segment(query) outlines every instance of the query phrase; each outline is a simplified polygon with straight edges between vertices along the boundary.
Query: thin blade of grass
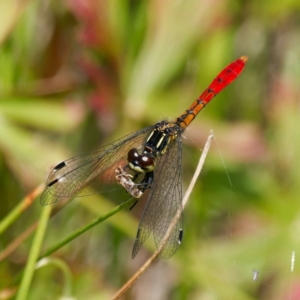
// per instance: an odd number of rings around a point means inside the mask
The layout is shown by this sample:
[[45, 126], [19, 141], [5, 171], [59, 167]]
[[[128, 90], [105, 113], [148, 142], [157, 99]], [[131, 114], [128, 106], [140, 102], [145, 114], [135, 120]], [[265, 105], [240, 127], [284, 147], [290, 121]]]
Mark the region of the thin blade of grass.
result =
[[[33, 223], [26, 229], [15, 238], [6, 248], [1, 251], [0, 252], [0, 262], [4, 261], [4, 260], [21, 245], [23, 244], [25, 240], [31, 236], [35, 231], [39, 224], [39, 221], [37, 221]], [[64, 208], [72, 199], [68, 200], [70, 201], [66, 201], [56, 206], [51, 212], [51, 214], [50, 219], [54, 216]]]
[[131, 198], [126, 201], [122, 203], [110, 211], [104, 214], [97, 218], [93, 221], [86, 225], [76, 230], [72, 233], [67, 236], [59, 242], [46, 251], [40, 258], [42, 258], [50, 255], [67, 244], [87, 231], [105, 220], [127, 207], [128, 207], [133, 204], [136, 200], [135, 198]]
[[19, 217], [33, 202], [37, 196], [41, 194], [46, 185], [42, 184], [38, 186], [24, 198], [23, 199], [4, 219], [0, 222], [0, 234], [1, 234]]
[[[156, 258], [157, 258], [167, 242], [170, 235], [180, 216], [181, 212], [179, 209], [171, 223], [162, 243], [161, 246], [145, 263], [123, 286], [113, 297], [112, 300], [119, 299], [137, 280], [149, 267]], [[210, 131], [210, 133], [205, 144], [204, 148], [198, 163], [196, 170], [188, 188], [183, 199], [182, 204], [184, 208], [188, 200], [197, 180], [201, 172], [203, 166], [213, 138], [213, 131]]]
[[28, 294], [32, 280], [35, 269], [35, 267], [41, 248], [45, 233], [47, 225], [51, 212], [52, 207], [47, 205], [42, 211], [38, 228], [35, 235], [25, 269], [24, 274], [23, 274], [20, 287], [18, 291], [16, 299], [19, 300], [28, 299]]

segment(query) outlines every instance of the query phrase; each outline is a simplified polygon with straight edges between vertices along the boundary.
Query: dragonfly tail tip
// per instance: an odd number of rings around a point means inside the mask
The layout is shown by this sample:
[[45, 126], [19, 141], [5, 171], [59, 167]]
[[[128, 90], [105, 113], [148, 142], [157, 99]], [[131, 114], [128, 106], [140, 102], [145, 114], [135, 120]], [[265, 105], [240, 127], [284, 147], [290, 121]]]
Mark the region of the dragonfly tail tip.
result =
[[243, 56], [239, 58], [245, 62], [249, 59], [248, 58], [247, 56]]

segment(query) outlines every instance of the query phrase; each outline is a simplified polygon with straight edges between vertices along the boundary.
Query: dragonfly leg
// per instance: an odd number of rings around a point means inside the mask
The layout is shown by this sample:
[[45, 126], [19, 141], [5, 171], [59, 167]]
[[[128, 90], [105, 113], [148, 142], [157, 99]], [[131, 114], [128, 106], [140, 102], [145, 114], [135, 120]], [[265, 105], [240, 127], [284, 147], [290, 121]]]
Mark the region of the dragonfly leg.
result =
[[[139, 189], [143, 194], [145, 190], [151, 188], [154, 176], [153, 170], [152, 172], [145, 173], [145, 175], [143, 181], [139, 184], [136, 185], [139, 186]], [[137, 199], [130, 208], [131, 211], [137, 203], [138, 201]], [[134, 178], [137, 177], [138, 174], [136, 174], [133, 179], [134, 182]]]

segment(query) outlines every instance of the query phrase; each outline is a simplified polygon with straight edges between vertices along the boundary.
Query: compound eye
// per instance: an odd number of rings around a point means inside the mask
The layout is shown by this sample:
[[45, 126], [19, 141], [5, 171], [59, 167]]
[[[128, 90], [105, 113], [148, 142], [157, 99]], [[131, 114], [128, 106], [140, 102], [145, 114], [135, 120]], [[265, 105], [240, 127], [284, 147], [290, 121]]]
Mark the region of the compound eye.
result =
[[140, 156], [137, 161], [139, 165], [144, 171], [149, 172], [154, 170], [155, 166], [155, 162], [151, 156], [144, 154], [145, 155], [140, 155]]
[[131, 162], [135, 160], [140, 156], [136, 148], [133, 148], [129, 150], [127, 156], [128, 162]]

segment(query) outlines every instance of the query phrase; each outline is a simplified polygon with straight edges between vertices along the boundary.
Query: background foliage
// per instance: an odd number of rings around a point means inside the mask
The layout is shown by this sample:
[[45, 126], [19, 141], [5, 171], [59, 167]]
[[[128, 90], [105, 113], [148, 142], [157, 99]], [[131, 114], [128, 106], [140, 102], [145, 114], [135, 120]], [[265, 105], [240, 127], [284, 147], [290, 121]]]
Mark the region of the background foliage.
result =
[[[300, 299], [299, 237], [300, 223], [300, 167], [299, 110], [300, 88], [300, 4], [299, 0], [281, 1], [201, 1], [197, 0], [109, 1], [79, 0], [57, 1], [5, 1], [0, 2], [0, 179], [1, 201], [0, 218], [5, 219], [27, 193], [43, 182], [54, 164], [74, 155], [91, 151], [116, 139], [166, 117], [173, 119], [183, 112], [222, 68], [242, 55], [250, 56], [243, 74], [202, 112], [184, 134], [184, 188], [189, 183], [209, 130], [213, 128], [218, 143], [211, 150], [198, 183], [185, 211], [185, 233], [183, 245], [173, 258], [157, 261], [126, 295], [126, 299]], [[140, 267], [154, 248], [152, 242], [131, 261], [131, 251], [142, 205], [138, 205], [133, 211], [123, 211], [78, 238], [51, 256], [60, 260], [36, 270], [29, 292], [29, 299], [53, 299], [64, 294], [64, 273], [71, 280], [73, 297], [77, 299], [108, 299]], [[1, 236], [0, 293], [2, 298], [9, 298], [17, 289], [16, 276], [26, 266], [33, 239], [31, 235], [6, 255], [7, 247], [38, 219], [42, 209], [37, 198], [28, 209], [23, 211]], [[73, 201], [49, 221], [43, 244], [43, 251], [69, 233], [115, 206], [110, 200], [94, 196]], [[253, 269], [260, 271], [257, 281], [253, 281]], [[296, 262], [291, 270], [292, 252]]]

